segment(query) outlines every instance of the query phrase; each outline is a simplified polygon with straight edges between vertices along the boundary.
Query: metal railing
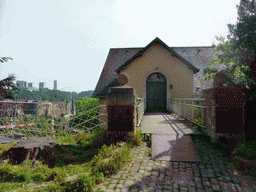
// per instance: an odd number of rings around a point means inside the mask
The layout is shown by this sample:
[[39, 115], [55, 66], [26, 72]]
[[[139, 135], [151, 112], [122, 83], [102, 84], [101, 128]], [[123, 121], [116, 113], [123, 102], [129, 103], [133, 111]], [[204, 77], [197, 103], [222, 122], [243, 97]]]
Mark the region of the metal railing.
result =
[[[185, 118], [203, 127], [204, 128], [206, 128], [205, 119], [205, 111], [206, 107], [202, 105], [202, 101], [206, 100], [205, 99], [191, 98], [174, 98], [172, 99], [171, 100], [171, 109], [172, 111], [180, 116]], [[201, 123], [197, 120], [200, 118], [201, 119]]]
[[137, 98], [136, 101], [137, 105], [136, 106], [136, 120], [137, 118], [136, 126], [140, 126], [141, 121], [144, 114], [144, 98]]
[[37, 106], [34, 106], [32, 111], [34, 116], [32, 117], [30, 113], [28, 105], [24, 105], [27, 107], [20, 108], [21, 102], [10, 102], [8, 103], [4, 102], [0, 102], [0, 135], [15, 139], [16, 136], [19, 136], [19, 139], [29, 137], [43, 137], [50, 136], [51, 138], [55, 138], [62, 134], [63, 132], [70, 133], [77, 129], [77, 131], [82, 131], [91, 133], [96, 127], [106, 127], [106, 105], [99, 105], [87, 111], [76, 109], [77, 114], [70, 114], [58, 117], [38, 117], [37, 115], [38, 113], [38, 103], [32, 103], [37, 105]]

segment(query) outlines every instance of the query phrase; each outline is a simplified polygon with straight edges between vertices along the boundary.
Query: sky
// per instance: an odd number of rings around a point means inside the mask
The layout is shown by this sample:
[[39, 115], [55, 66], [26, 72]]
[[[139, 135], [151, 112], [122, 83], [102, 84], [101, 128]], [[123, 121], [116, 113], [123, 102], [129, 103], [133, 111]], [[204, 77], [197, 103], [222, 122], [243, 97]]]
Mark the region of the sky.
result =
[[170, 47], [195, 46], [211, 46], [215, 41], [215, 36], [228, 36], [228, 30], [227, 24], [234, 24], [237, 20], [237, 11], [236, 6], [241, 0], [217, 0], [213, 1], [199, 0], [184, 0], [180, 1], [174, 0], [159, 0], [157, 1], [145, 0], [27, 0], [0, 0], [0, 57], [10, 57], [14, 59], [6, 63], [0, 64], [0, 79], [4, 79], [10, 74], [15, 74], [17, 80], [32, 82], [37, 89], [39, 86], [39, 82], [46, 82], [46, 87], [53, 90], [53, 81], [57, 79], [58, 89], [64, 91], [74, 91], [78, 93], [82, 91], [94, 90], [96, 86], [103, 68], [110, 48], [140, 47], [144, 47], [151, 42], [154, 38], [158, 37]]

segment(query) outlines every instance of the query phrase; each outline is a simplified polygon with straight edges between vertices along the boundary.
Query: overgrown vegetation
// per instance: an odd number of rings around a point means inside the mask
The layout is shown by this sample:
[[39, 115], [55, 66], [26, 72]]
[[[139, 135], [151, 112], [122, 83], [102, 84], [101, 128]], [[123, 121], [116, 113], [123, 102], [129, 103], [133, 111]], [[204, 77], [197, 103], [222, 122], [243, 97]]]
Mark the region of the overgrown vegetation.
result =
[[[15, 189], [21, 187], [25, 190], [29, 188], [25, 185], [31, 182], [36, 183], [44, 183], [48, 181], [54, 181], [45, 188], [34, 190], [37, 191], [91, 191], [94, 186], [104, 181], [104, 178], [116, 173], [126, 164], [131, 161], [130, 152], [131, 148], [142, 144], [142, 134], [139, 132], [133, 133], [129, 133], [126, 139], [126, 145], [121, 148], [107, 141], [105, 128], [97, 128], [95, 132], [90, 134], [83, 131], [76, 135], [72, 135], [64, 133], [57, 138], [62, 143], [61, 144], [56, 146], [53, 150], [53, 154], [57, 159], [54, 167], [50, 168], [42, 162], [37, 162], [29, 161], [23, 165], [15, 165], [10, 161], [6, 162], [6, 164], [0, 163], [0, 180], [1, 182], [0, 191], [6, 191]], [[65, 179], [68, 176], [75, 175], [78, 174], [78, 178], [72, 181], [66, 182]], [[1, 145], [0, 150], [1, 153], [9, 149], [11, 145], [7, 144], [5, 145]], [[70, 146], [62, 145], [63, 143], [74, 144]], [[9, 183], [13, 181], [13, 185]]]
[[240, 142], [239, 141], [235, 150], [239, 156], [245, 157], [251, 160], [256, 160], [256, 140], [252, 141], [248, 141], [248, 142], [244, 139], [243, 138]]
[[[227, 142], [225, 138], [223, 137], [219, 137], [217, 141], [217, 142], [212, 143], [210, 138], [207, 134], [196, 135], [192, 134], [194, 135], [191, 135], [192, 140], [197, 140], [199, 143], [199, 145], [203, 145], [209, 148], [216, 152], [217, 156], [218, 156], [222, 157], [225, 163], [230, 166], [233, 170], [234, 171], [238, 170], [240, 167], [240, 162], [237, 160], [233, 158], [231, 159], [227, 157], [227, 145], [226, 147]], [[256, 155], [256, 142], [247, 142], [244, 138], [239, 142], [237, 144], [235, 150], [239, 156], [244, 157], [248, 159], [255, 160], [256, 158], [255, 153]], [[202, 163], [207, 166], [208, 162], [206, 159], [202, 158]], [[248, 171], [250, 175], [250, 172], [254, 172], [250, 169], [253, 169], [255, 171], [251, 166]]]
[[99, 106], [99, 99], [97, 98], [87, 98], [83, 97], [85, 98], [79, 98], [75, 101], [76, 109], [76, 114], [75, 116], [70, 123], [71, 126], [77, 128], [75, 129], [80, 129], [82, 130], [90, 128], [95, 126], [98, 122], [98, 118], [96, 118], [98, 114], [98, 109], [95, 107]]

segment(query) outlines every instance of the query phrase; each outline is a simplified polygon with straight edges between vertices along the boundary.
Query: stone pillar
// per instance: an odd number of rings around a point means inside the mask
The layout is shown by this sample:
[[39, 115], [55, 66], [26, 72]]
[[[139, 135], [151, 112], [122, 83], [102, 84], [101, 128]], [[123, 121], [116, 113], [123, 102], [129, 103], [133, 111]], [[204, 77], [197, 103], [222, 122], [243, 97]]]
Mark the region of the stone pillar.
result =
[[136, 96], [134, 88], [125, 85], [128, 81], [128, 75], [123, 73], [118, 75], [118, 81], [122, 86], [113, 87], [109, 88], [109, 90], [106, 98], [107, 112], [107, 131], [114, 143], [121, 140], [125, 139], [125, 138], [129, 132], [135, 132], [136, 130]]

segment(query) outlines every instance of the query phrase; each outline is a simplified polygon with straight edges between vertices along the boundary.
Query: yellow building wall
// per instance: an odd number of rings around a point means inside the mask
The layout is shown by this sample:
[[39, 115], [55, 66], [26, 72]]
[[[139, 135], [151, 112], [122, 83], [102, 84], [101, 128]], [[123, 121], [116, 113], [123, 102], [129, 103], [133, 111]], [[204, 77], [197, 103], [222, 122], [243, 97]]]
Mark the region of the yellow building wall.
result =
[[[164, 47], [158, 43], [154, 44], [145, 51], [142, 56], [136, 59], [128, 65], [125, 70], [120, 71], [128, 74], [129, 78], [127, 85], [135, 88], [137, 96], [141, 97], [146, 99], [146, 82], [147, 78], [151, 73], [158, 72], [162, 73], [166, 77], [167, 83], [167, 99], [176, 98], [191, 98], [193, 94], [193, 71], [185, 64], [178, 58], [170, 55], [172, 54]], [[170, 85], [174, 85], [172, 89], [170, 89]], [[155, 68], [158, 67], [158, 69]]]

